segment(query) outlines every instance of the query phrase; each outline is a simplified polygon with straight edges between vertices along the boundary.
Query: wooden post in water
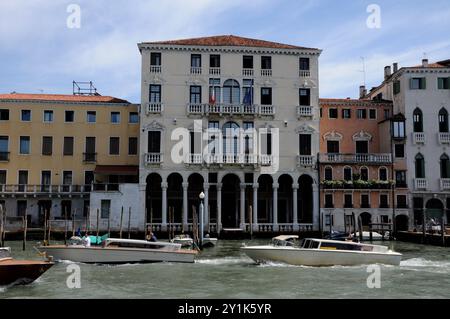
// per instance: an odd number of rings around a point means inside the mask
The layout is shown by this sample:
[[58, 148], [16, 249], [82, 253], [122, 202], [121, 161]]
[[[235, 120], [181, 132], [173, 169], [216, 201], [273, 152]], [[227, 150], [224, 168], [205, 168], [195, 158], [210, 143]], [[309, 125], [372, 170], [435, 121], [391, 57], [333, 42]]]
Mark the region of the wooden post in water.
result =
[[442, 215], [441, 222], [441, 232], [442, 246], [444, 247], [446, 246], [445, 237], [446, 230], [445, 228], [444, 215]]
[[111, 237], [110, 220], [111, 218], [111, 210], [108, 214], [108, 237]]
[[123, 209], [123, 205], [121, 209], [120, 225], [119, 234], [121, 240], [122, 238], [123, 222], [123, 214], [124, 210]]
[[99, 230], [99, 210], [97, 207], [97, 223], [96, 227], [97, 225], [96, 234], [96, 241], [98, 244]]
[[172, 240], [175, 236], [175, 230], [174, 219], [175, 221], [174, 214], [174, 207], [172, 207], [172, 211], [171, 216], [172, 216], [171, 223], [172, 235], [171, 233]]
[[44, 230], [43, 243], [44, 247], [47, 243], [46, 237], [47, 235], [47, 211], [44, 207]]
[[144, 219], [145, 217], [144, 228], [144, 240], [148, 239], [147, 238], [147, 218], [148, 208], [146, 208], [145, 210]]
[[26, 249], [27, 232], [27, 209], [25, 212], [25, 216], [23, 218], [23, 229], [24, 227], [23, 234], [23, 251], [27, 250]]
[[347, 220], [345, 212], [344, 213], [344, 232], [347, 236]]
[[3, 205], [0, 205], [0, 247], [4, 247], [4, 214]]
[[333, 222], [332, 213], [330, 213], [329, 216], [330, 217], [329, 220], [329, 226], [330, 240], [332, 237], [332, 226]]
[[358, 217], [358, 222], [359, 236], [359, 240], [362, 241], [363, 239], [363, 233], [362, 220], [360, 214]]
[[131, 237], [131, 232], [130, 234], [131, 228], [130, 229], [131, 225], [131, 207], [129, 207], [129, 212], [128, 216], [129, 214], [128, 223], [128, 239], [132, 238]]
[[249, 205], [249, 217], [250, 233], [250, 239], [252, 239], [253, 233], [253, 226], [252, 222], [253, 216], [252, 205]]
[[356, 233], [356, 219], [355, 214], [356, 213], [352, 212], [352, 217], [353, 231], [353, 235], [354, 233], [353, 237], [356, 241], [357, 238]]
[[[369, 233], [370, 238], [371, 243], [373, 239], [373, 227], [371, 222], [369, 225], [369, 226], [370, 235]], [[383, 239], [384, 237], [384, 230], [383, 232]]]
[[76, 226], [75, 224], [76, 210], [73, 210], [72, 213], [72, 237], [76, 236], [75, 235], [75, 230]]
[[425, 244], [426, 240], [426, 225], [425, 210], [423, 210], [422, 215], [422, 225], [423, 229], [422, 230], [422, 244]]
[[172, 207], [169, 207], [168, 210], [168, 236], [169, 242], [172, 238], [171, 239], [172, 234], [172, 216], [171, 218], [172, 211]]
[[198, 245], [199, 245], [198, 227], [197, 214], [196, 210], [195, 205], [192, 205], [193, 213], [192, 223], [193, 239], [195, 244], [200, 248]]
[[68, 216], [67, 211], [67, 207], [65, 207], [65, 224], [64, 239], [64, 244], [67, 245], [67, 239], [68, 227], [67, 220]]

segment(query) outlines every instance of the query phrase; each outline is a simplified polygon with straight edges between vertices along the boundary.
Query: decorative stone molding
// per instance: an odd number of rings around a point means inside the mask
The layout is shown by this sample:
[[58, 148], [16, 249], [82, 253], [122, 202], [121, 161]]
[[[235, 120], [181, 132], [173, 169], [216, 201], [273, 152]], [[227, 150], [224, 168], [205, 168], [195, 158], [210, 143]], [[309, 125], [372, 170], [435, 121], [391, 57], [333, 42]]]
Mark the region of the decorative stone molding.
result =
[[328, 132], [323, 135], [323, 139], [327, 141], [339, 141], [343, 139], [343, 135], [333, 130], [332, 132]]
[[372, 139], [372, 135], [362, 130], [360, 132], [356, 133], [352, 136], [353, 141], [371, 141]]
[[298, 133], [307, 133], [311, 134], [316, 133], [316, 129], [310, 125], [304, 124], [295, 129], [295, 132]]
[[164, 131], [165, 129], [164, 125], [161, 124], [155, 120], [145, 125], [144, 125], [142, 129], [145, 131]]

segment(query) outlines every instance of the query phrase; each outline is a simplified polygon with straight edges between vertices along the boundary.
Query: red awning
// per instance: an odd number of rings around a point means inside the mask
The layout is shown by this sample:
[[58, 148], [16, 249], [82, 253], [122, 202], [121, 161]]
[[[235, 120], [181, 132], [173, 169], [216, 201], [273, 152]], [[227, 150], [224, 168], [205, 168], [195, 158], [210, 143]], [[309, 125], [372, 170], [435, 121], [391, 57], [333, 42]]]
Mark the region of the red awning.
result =
[[139, 170], [139, 166], [129, 165], [97, 165], [94, 171], [94, 174], [105, 175], [138, 175]]

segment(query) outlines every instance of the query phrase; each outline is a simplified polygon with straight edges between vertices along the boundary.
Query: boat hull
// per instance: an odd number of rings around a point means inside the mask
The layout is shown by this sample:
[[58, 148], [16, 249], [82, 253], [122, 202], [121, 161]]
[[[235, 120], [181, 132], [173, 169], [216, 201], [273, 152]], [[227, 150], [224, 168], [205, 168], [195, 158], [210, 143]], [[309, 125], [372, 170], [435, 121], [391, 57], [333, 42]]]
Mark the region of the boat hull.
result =
[[169, 262], [193, 263], [195, 258], [196, 251], [186, 250], [172, 251], [160, 249], [151, 250], [132, 248], [109, 248], [95, 247], [73, 246], [39, 246], [38, 250], [57, 261], [67, 260], [69, 261], [85, 263], [100, 263], [113, 264], [136, 263]]
[[281, 262], [293, 265], [316, 266], [325, 266], [342, 265], [346, 266], [368, 264], [380, 264], [399, 265], [401, 260], [401, 254], [393, 252], [387, 253], [365, 252], [341, 251], [335, 250], [313, 249], [289, 248], [285, 247], [281, 248], [276, 248], [272, 246], [254, 246], [240, 248], [252, 259], [258, 263], [262, 263], [270, 261], [275, 262]]
[[15, 284], [29, 284], [33, 282], [43, 274], [50, 268], [55, 264], [50, 262], [40, 261], [30, 261], [14, 260], [10, 260], [0, 261], [0, 286], [5, 286]]

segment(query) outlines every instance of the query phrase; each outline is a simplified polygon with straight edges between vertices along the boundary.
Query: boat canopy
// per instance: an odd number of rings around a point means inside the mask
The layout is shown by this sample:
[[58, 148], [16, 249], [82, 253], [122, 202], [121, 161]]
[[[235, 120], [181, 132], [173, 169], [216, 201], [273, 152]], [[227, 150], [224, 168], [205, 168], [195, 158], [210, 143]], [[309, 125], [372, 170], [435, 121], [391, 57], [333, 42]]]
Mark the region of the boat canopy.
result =
[[273, 240], [285, 241], [298, 239], [300, 237], [297, 235], [279, 235], [281, 236], [274, 237]]

